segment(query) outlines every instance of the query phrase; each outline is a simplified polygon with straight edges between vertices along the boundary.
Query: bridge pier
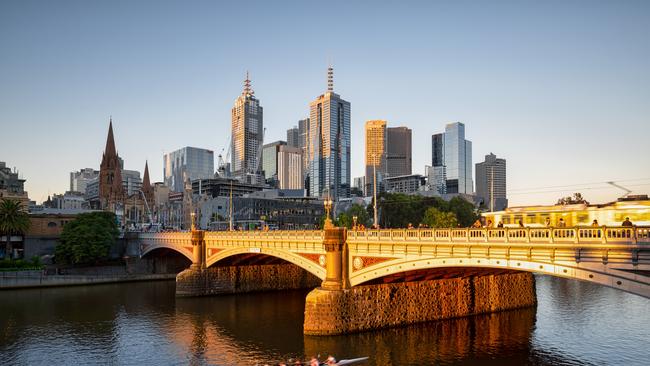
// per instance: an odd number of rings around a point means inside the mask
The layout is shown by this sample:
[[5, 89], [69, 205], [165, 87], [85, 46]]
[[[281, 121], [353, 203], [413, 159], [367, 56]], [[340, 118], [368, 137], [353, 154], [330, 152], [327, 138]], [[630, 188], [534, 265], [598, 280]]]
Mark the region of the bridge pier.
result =
[[307, 295], [305, 307], [304, 335], [334, 335], [364, 331], [431, 321], [513, 309], [536, 305], [535, 284], [533, 274], [526, 272], [513, 273], [482, 275], [467, 277], [413, 282], [356, 286], [350, 289], [332, 290], [316, 288]]

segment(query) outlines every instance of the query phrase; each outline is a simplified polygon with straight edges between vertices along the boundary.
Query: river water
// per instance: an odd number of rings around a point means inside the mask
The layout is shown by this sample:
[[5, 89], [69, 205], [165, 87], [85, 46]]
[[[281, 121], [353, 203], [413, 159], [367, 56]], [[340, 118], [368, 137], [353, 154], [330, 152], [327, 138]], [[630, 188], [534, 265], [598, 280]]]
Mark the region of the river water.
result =
[[537, 276], [538, 307], [526, 309], [337, 337], [309, 337], [301, 334], [306, 291], [277, 292], [184, 299], [174, 298], [174, 281], [43, 289], [0, 291], [0, 365], [83, 365], [99, 364], [150, 365], [254, 365], [319, 354], [323, 357], [330, 353], [340, 358], [370, 356], [369, 365], [611, 365], [650, 365], [650, 300], [616, 290], [582, 282]]

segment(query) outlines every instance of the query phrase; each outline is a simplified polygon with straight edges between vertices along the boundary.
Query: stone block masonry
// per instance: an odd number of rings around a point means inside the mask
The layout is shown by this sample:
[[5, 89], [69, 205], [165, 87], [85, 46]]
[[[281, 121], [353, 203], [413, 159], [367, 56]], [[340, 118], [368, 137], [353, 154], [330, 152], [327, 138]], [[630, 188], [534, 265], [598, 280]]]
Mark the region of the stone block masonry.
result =
[[349, 289], [334, 291], [317, 288], [308, 294], [305, 306], [304, 333], [308, 335], [335, 335], [398, 326], [416, 323], [526, 307], [535, 305], [536, 301], [534, 277], [531, 273], [519, 272], [482, 275], [467, 277], [402, 283], [359, 286]]
[[204, 269], [188, 269], [178, 274], [176, 280], [176, 296], [181, 297], [244, 293], [251, 292], [315, 288], [321, 284], [321, 280], [305, 270], [292, 264], [271, 264], [267, 265], [250, 265], [215, 267]]

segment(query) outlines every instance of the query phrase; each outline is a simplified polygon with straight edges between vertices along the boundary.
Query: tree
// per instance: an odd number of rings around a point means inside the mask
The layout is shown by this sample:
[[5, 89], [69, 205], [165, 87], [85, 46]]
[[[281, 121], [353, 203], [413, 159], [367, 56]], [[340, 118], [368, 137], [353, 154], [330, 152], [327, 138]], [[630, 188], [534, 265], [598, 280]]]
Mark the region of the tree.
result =
[[423, 218], [422, 223], [427, 225], [433, 228], [454, 228], [458, 226], [458, 221], [455, 214], [451, 212], [445, 212], [441, 211], [435, 207], [429, 207], [426, 211]]
[[6, 236], [5, 257], [10, 258], [12, 250], [11, 239], [11, 235], [22, 235], [29, 230], [31, 223], [28, 215], [25, 211], [21, 202], [17, 200], [9, 199], [2, 199], [0, 202], [0, 235]]
[[117, 238], [119, 234], [116, 218], [114, 214], [109, 212], [93, 212], [78, 215], [76, 219], [65, 225], [62, 232], [60, 242], [55, 251], [57, 261], [64, 263], [75, 264], [83, 264], [92, 263], [107, 256], [110, 248]]
[[581, 193], [574, 193], [573, 196], [561, 197], [563, 198], [558, 199], [557, 204], [559, 205], [580, 204], [589, 204], [589, 202], [584, 199]]
[[468, 227], [472, 225], [480, 217], [476, 212], [474, 204], [460, 197], [456, 196], [451, 199], [448, 203], [448, 211], [454, 213], [461, 227]]

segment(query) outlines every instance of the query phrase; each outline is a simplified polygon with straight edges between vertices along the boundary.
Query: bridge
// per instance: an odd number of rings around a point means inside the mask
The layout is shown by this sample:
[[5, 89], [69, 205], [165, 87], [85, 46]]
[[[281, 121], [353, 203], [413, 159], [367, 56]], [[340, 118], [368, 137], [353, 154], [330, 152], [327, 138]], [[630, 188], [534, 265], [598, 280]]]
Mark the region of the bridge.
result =
[[[339, 275], [342, 287], [354, 286], [393, 274], [433, 268], [456, 267], [468, 267], [506, 269], [544, 274], [596, 283], [650, 298], [650, 227], [627, 228], [617, 227], [574, 227], [568, 228], [429, 229], [344, 230], [345, 239], [342, 251]], [[204, 246], [192, 244], [192, 232], [156, 233], [140, 233], [141, 256], [159, 248], [168, 248], [183, 254], [195, 264], [203, 261], [206, 268], [224, 259], [239, 254], [259, 253], [279, 258], [299, 266], [322, 280], [326, 280], [328, 256], [324, 243], [325, 231], [222, 231], [203, 233]]]
[[[214, 295], [214, 289], [208, 289], [211, 282], [224, 280], [213, 273], [222, 264], [232, 266], [252, 258], [282, 259], [315, 276], [322, 285], [308, 294], [305, 315], [305, 334], [336, 334], [428, 320], [467, 315], [533, 305], [536, 301], [534, 293], [534, 280], [529, 273], [537, 273], [595, 283], [650, 298], [650, 227], [497, 228], [349, 230], [342, 228], [331, 227], [321, 231], [245, 231], [145, 233], [139, 235], [141, 255], [145, 256], [159, 249], [168, 249], [182, 254], [192, 261], [192, 266], [177, 276], [177, 296]], [[440, 273], [456, 274], [441, 278], [458, 277], [462, 280], [448, 281], [440, 287], [433, 285], [412, 290], [419, 283], [441, 279]], [[412, 317], [412, 312], [435, 307], [438, 313]], [[243, 277], [255, 281], [257, 274], [250, 275], [228, 274], [226, 280]], [[368, 315], [382, 312], [383, 319], [367, 321]], [[407, 287], [386, 287], [368, 288], [398, 282]], [[440, 304], [429, 304], [425, 298], [441, 297]], [[401, 309], [399, 304], [411, 303], [409, 310]], [[443, 305], [447, 297], [453, 297], [455, 302]], [[283, 270], [274, 272], [273, 276], [282, 276]], [[379, 295], [381, 300], [365, 301]], [[421, 295], [414, 296], [413, 291], [421, 291]], [[391, 308], [389, 315], [384, 308]]]

